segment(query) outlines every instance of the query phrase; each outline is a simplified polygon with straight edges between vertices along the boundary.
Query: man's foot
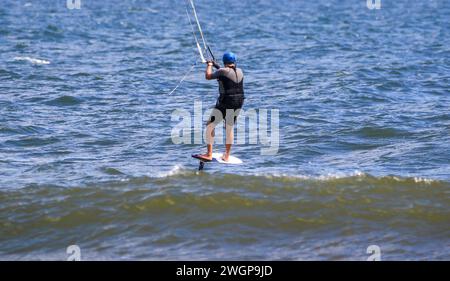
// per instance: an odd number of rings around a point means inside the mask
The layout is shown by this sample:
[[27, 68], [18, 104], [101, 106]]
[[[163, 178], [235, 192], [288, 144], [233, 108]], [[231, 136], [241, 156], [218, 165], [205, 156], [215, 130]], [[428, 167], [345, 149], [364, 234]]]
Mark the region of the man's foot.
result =
[[229, 160], [229, 154], [224, 153], [222, 156], [222, 160], [226, 162], [230, 161]]
[[192, 157], [200, 160], [205, 161], [207, 162], [212, 161], [212, 155], [204, 154], [195, 154], [193, 155], [192, 156]]

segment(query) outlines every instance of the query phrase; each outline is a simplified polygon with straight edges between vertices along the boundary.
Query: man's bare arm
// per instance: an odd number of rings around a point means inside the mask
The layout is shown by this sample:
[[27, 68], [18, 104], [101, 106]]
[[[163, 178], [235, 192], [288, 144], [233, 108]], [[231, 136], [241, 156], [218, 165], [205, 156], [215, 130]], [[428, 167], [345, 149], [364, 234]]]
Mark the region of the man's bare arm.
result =
[[213, 74], [212, 72], [212, 68], [213, 64], [212, 62], [208, 62], [207, 65], [206, 71], [205, 73], [205, 77], [207, 80], [211, 80], [213, 79], [212, 74]]

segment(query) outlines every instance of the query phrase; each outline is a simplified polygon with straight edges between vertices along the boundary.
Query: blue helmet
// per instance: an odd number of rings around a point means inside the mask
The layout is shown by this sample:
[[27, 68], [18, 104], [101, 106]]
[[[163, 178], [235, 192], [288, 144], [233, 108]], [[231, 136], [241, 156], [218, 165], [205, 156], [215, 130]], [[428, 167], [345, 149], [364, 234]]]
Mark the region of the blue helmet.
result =
[[223, 63], [226, 64], [236, 63], [236, 55], [234, 53], [230, 52], [226, 52], [223, 56]]

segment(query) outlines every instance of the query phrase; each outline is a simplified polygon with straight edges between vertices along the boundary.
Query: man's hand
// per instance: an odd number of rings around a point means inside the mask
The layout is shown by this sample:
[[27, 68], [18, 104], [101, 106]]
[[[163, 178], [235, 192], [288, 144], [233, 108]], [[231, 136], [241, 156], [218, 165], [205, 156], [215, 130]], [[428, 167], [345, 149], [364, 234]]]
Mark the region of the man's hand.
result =
[[211, 61], [207, 61], [207, 67], [205, 73], [205, 77], [207, 80], [211, 80], [212, 78], [212, 70], [213, 62]]
[[220, 65], [216, 62], [213, 60], [211, 61], [209, 61], [207, 62], [208, 66], [212, 66], [216, 68], [216, 69], [220, 69]]

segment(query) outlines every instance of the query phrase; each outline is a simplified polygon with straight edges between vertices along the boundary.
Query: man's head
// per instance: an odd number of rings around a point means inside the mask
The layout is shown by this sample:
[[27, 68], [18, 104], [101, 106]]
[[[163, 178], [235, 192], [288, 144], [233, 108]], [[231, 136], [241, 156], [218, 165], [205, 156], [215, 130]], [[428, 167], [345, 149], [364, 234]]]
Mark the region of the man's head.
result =
[[226, 52], [223, 56], [223, 61], [224, 65], [231, 65], [236, 63], [236, 55], [234, 53], [230, 52]]

